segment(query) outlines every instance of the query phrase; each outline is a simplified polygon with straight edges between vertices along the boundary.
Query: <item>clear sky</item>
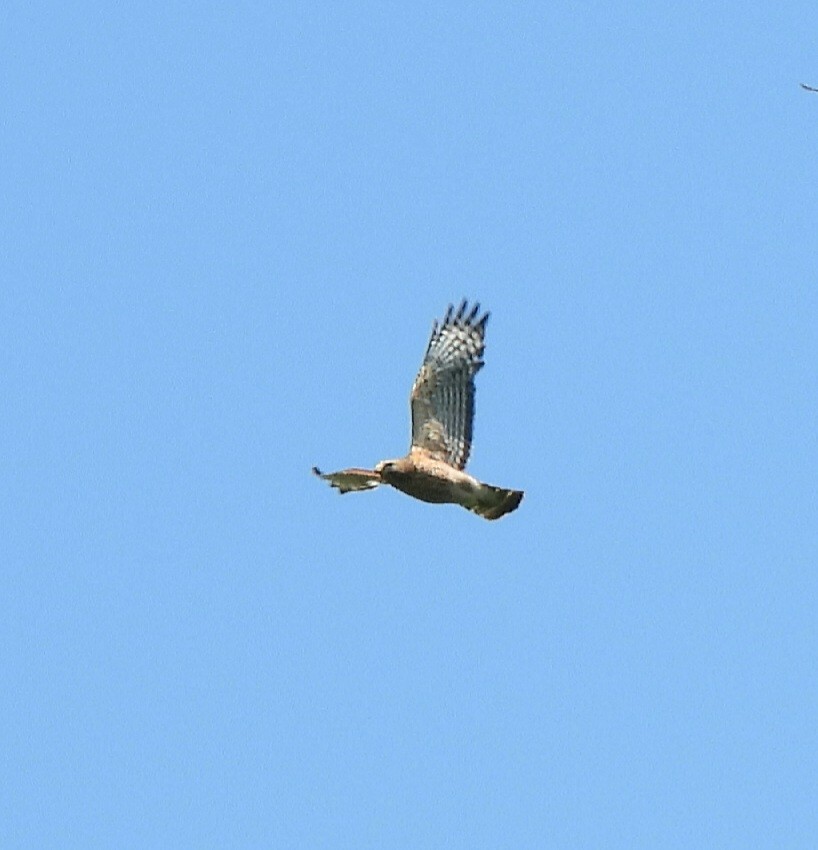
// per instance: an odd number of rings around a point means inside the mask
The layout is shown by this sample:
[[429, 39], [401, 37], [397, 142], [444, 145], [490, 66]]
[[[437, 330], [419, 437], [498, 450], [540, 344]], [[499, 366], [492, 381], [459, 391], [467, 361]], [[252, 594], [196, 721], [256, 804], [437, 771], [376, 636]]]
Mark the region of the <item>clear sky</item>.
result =
[[[815, 848], [818, 844], [818, 97], [797, 84], [818, 84], [815, 3], [556, 3], [49, 3], [6, 6], [0, 28], [0, 334], [3, 406], [0, 416], [0, 846], [4, 848]], [[521, 509], [493, 524], [454, 506], [428, 506], [388, 489], [339, 497], [308, 471], [374, 464], [408, 449], [408, 393], [434, 318], [465, 295], [491, 309], [470, 471], [487, 482], [526, 490]]]

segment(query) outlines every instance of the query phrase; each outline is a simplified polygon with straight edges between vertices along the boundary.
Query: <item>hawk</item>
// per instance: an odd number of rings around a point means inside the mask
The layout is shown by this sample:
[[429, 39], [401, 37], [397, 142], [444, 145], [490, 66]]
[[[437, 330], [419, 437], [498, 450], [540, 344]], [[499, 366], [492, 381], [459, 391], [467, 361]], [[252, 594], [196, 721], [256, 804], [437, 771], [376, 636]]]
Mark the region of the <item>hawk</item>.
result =
[[410, 394], [412, 430], [409, 454], [401, 459], [380, 461], [373, 470], [353, 468], [325, 474], [314, 466], [312, 472], [343, 493], [367, 490], [386, 484], [424, 502], [457, 504], [489, 520], [494, 520], [516, 509], [523, 498], [523, 491], [502, 488], [482, 483], [464, 471], [471, 449], [475, 395], [474, 376], [483, 365], [484, 335], [489, 313], [485, 312], [478, 320], [480, 306], [476, 302], [472, 309], [464, 299], [457, 310], [450, 304], [442, 322], [435, 321], [426, 353]]

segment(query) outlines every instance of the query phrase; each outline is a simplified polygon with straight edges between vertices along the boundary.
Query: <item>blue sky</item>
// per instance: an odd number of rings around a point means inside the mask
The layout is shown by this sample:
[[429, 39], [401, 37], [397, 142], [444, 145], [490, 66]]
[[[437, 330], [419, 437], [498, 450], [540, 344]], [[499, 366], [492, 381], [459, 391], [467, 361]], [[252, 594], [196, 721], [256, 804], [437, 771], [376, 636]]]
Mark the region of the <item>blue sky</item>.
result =
[[[813, 848], [818, 840], [818, 524], [817, 520], [818, 98], [797, 85], [818, 82], [815, 8], [810, 4], [555, 4], [14, 4], [2, 13], [0, 332], [2, 371], [0, 537], [0, 842], [4, 847]], [[311, 466], [369, 465], [408, 448], [408, 392], [436, 315], [465, 295], [491, 309], [470, 471], [488, 482], [527, 490], [519, 511], [491, 524], [456, 507], [423, 505], [391, 490], [340, 497], [308, 474]]]

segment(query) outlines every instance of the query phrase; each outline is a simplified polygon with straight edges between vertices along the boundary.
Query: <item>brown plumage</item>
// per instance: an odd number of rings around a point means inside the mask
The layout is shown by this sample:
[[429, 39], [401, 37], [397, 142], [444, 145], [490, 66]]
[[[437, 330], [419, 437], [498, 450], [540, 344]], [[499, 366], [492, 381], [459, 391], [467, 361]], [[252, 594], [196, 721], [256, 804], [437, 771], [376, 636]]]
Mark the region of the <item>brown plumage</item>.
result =
[[386, 484], [425, 502], [458, 504], [488, 519], [496, 519], [518, 508], [524, 492], [496, 487], [481, 482], [464, 471], [471, 449], [475, 398], [474, 376], [483, 365], [484, 338], [488, 312], [479, 318], [479, 303], [470, 308], [464, 299], [456, 312], [450, 304], [442, 323], [435, 322], [425, 356], [411, 391], [412, 441], [407, 457], [379, 462], [373, 470], [352, 468], [325, 475], [315, 466], [313, 472], [344, 493], [375, 488], [381, 484]]

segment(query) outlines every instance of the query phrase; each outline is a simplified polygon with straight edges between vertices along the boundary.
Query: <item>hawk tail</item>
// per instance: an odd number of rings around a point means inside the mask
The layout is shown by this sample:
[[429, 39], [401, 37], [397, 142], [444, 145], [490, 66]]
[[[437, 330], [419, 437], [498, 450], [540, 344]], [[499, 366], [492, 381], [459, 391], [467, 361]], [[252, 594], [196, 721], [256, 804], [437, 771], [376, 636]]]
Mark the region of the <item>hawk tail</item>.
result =
[[495, 520], [515, 510], [519, 505], [524, 495], [524, 491], [501, 488], [490, 485], [484, 485], [478, 501], [474, 506], [470, 507], [472, 511], [488, 520]]

